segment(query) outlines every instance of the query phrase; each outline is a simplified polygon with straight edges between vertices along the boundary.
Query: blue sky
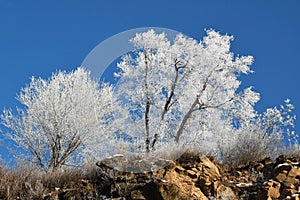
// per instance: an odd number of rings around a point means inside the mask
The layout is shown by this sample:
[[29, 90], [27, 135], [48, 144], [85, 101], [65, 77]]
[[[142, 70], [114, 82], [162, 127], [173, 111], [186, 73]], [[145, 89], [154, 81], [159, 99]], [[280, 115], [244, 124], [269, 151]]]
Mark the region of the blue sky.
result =
[[300, 29], [300, 1], [296, 0], [243, 0], [204, 0], [164, 1], [160, 0], [142, 1], [131, 0], [125, 1], [120, 0], [58, 1], [32, 1], [0, 0], [0, 59], [1, 63], [0, 84], [0, 108], [14, 107], [18, 105], [15, 99], [17, 93], [28, 83], [31, 76], [39, 76], [46, 78], [58, 69], [72, 70], [79, 66], [90, 51], [102, 41], [120, 32], [139, 27], [162, 27], [175, 30], [200, 40], [204, 35], [204, 29], [214, 28], [222, 33], [227, 33], [236, 37], [232, 45], [233, 52], [243, 55], [253, 55], [255, 59], [252, 69], [256, 72], [248, 77], [242, 77], [243, 86], [253, 85], [255, 90], [261, 94], [261, 100], [257, 105], [257, 109], [261, 111], [266, 108], [281, 104], [285, 98], [290, 98], [296, 107], [295, 114], [300, 113], [300, 95], [298, 87], [300, 86], [300, 41], [299, 37]]

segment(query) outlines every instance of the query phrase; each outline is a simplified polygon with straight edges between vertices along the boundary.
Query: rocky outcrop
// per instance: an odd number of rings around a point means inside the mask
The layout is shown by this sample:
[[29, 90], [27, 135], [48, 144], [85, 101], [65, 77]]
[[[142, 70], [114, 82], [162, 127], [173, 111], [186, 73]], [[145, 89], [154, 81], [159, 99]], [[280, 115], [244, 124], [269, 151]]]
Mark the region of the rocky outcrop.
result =
[[230, 180], [230, 186], [238, 195], [240, 199], [298, 199], [300, 195], [300, 164], [297, 159], [290, 158], [292, 159], [285, 158], [281, 156], [273, 162], [271, 159], [267, 158], [259, 162], [253, 162], [246, 166], [242, 168], [237, 168], [231, 171], [230, 175], [227, 175], [227, 179]]
[[[221, 199], [228, 200], [264, 200], [285, 199], [298, 200], [300, 196], [300, 164], [299, 159], [280, 157], [275, 160], [268, 158], [261, 161], [254, 161], [243, 167], [234, 167], [220, 164], [210, 157], [200, 157], [191, 153], [186, 153], [175, 161], [159, 159], [155, 161], [139, 160], [127, 160], [121, 155], [112, 156], [101, 162], [97, 163], [101, 176], [96, 184], [84, 179], [72, 189], [57, 189], [53, 193], [49, 192], [44, 199], [87, 199], [95, 193], [98, 195], [96, 199], [124, 199], [184, 200], [190, 199], [201, 200]], [[127, 169], [124, 171], [119, 169]], [[135, 166], [132, 164], [139, 164]]]
[[283, 157], [279, 157], [274, 161], [269, 158], [259, 161], [255, 161], [246, 166], [233, 168], [229, 166], [219, 164], [210, 157], [201, 157], [191, 154], [185, 154], [180, 158], [174, 162], [166, 161], [164, 167], [160, 168], [143, 173], [127, 173], [116, 175], [113, 185], [114, 190], [127, 199], [162, 199], [166, 200], [181, 199], [197, 199], [201, 200], [216, 199], [228, 199], [232, 200], [249, 199], [253, 200], [256, 199], [299, 199], [300, 191], [300, 163], [295, 159], [288, 159]]

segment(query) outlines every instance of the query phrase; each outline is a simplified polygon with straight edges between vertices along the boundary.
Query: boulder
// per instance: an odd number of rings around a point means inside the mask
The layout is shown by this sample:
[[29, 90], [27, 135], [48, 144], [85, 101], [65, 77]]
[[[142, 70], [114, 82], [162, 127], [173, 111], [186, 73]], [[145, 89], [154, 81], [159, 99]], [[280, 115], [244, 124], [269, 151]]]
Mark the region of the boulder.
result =
[[213, 179], [215, 178], [219, 178], [220, 176], [220, 172], [217, 166], [207, 157], [202, 157], [200, 161], [200, 165], [202, 168], [203, 173], [204, 173], [209, 176]]

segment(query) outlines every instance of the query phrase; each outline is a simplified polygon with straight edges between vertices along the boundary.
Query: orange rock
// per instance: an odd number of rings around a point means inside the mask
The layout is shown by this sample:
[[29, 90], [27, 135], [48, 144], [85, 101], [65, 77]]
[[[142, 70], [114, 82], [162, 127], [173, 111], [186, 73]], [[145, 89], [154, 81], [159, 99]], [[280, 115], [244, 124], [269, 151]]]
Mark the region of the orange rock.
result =
[[202, 160], [201, 161], [204, 167], [204, 173], [208, 174], [209, 175], [213, 178], [218, 178], [220, 177], [220, 173], [218, 168], [208, 157], [204, 157], [200, 159]]
[[197, 178], [197, 173], [195, 171], [191, 170], [186, 170], [188, 176], [193, 179], [196, 178]]
[[214, 196], [218, 199], [223, 199], [238, 200], [237, 196], [235, 194], [231, 188], [229, 187], [224, 186], [223, 184], [217, 181], [213, 183], [214, 192]]
[[299, 180], [294, 177], [292, 177], [288, 176], [285, 181], [285, 184], [294, 184], [299, 183]]
[[[160, 188], [160, 192], [164, 200], [190, 199], [208, 200], [208, 199], [199, 188], [195, 186], [193, 179], [183, 173], [182, 169], [184, 169], [180, 166], [176, 166], [173, 170], [169, 170], [164, 177], [166, 181], [166, 183], [162, 183], [161, 187]], [[190, 173], [193, 173], [193, 170], [189, 170]]]
[[300, 176], [300, 169], [298, 168], [293, 168], [289, 171], [288, 176], [291, 177], [295, 177]]
[[268, 197], [271, 197], [273, 199], [274, 198], [275, 199], [279, 198], [280, 194], [279, 188], [276, 188], [270, 187], [268, 191]]
[[285, 173], [280, 173], [276, 176], [276, 180], [280, 182], [283, 182], [287, 177]]
[[175, 167], [175, 171], [179, 172], [180, 171], [185, 171], [185, 170], [182, 166], [178, 165]]

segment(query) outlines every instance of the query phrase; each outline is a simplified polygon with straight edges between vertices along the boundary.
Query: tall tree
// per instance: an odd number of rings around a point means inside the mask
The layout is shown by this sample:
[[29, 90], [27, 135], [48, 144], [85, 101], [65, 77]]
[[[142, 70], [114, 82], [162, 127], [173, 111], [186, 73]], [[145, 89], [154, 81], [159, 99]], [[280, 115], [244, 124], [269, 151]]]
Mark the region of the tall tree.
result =
[[198, 42], [181, 34], [177, 35], [173, 43], [169, 41], [164, 33], [158, 34], [151, 30], [144, 33], [137, 34], [131, 41], [136, 48], [134, 53], [126, 55], [118, 65], [120, 72], [115, 75], [120, 77], [119, 90], [119, 95], [123, 97], [124, 106], [130, 111], [129, 117], [132, 125], [126, 125], [135, 129], [126, 128], [126, 132], [145, 141], [145, 151], [149, 152], [161, 143], [172, 140], [178, 143], [186, 141], [194, 141], [204, 137], [208, 137], [208, 132], [216, 134], [219, 128], [231, 130], [233, 120], [239, 118], [240, 122], [251, 119], [255, 116], [254, 105], [259, 99], [259, 94], [252, 91], [251, 87], [238, 92], [241, 83], [238, 79], [239, 75], [251, 73], [250, 66], [253, 60], [252, 56], [235, 56], [230, 50], [230, 43], [233, 37], [221, 34], [213, 30], [208, 30], [207, 35], [202, 41]]

